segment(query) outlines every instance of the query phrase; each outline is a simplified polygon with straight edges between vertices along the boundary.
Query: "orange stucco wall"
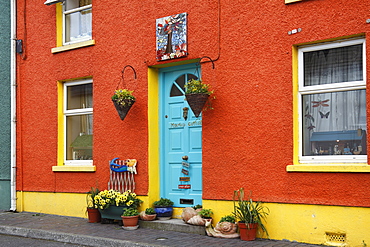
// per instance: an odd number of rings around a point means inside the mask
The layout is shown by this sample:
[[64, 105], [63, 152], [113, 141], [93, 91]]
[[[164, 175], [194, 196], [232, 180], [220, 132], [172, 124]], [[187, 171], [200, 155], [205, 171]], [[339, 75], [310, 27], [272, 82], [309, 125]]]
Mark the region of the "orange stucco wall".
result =
[[[369, 16], [370, 2], [361, 0], [308, 0], [288, 5], [282, 0], [255, 1], [189, 0], [182, 2], [172, 0], [162, 1], [93, 1], [93, 37], [96, 45], [53, 54], [50, 49], [56, 46], [55, 6], [45, 6], [42, 0], [32, 2], [18, 1], [18, 39], [24, 39], [25, 53], [18, 57], [18, 109], [17, 189], [22, 191], [85, 192], [92, 186], [105, 187], [108, 180], [109, 174], [108, 160], [117, 157], [138, 158], [137, 194], [145, 196], [148, 192], [148, 93], [147, 80], [148, 66], [160, 65], [208, 56], [215, 60], [215, 69], [208, 63], [202, 64], [202, 76], [214, 89], [216, 99], [212, 101], [214, 110], [205, 111], [203, 118], [203, 199], [232, 200], [232, 191], [241, 187], [253, 191], [254, 196], [264, 201], [272, 202], [359, 206], [370, 207], [368, 189], [370, 185], [369, 173], [286, 173], [286, 166], [293, 164], [293, 121], [292, 46], [299, 44], [363, 33], [367, 37], [370, 27], [366, 20]], [[57, 81], [92, 76], [94, 85], [94, 164], [97, 168], [95, 173], [52, 172], [51, 167], [57, 165]], [[188, 57], [171, 61], [157, 62], [155, 58], [155, 19], [183, 12], [188, 12]], [[138, 78], [134, 81], [131, 70], [126, 70], [125, 75], [127, 86], [135, 91], [137, 101], [124, 121], [119, 120], [110, 98], [120, 79], [122, 68], [128, 64], [135, 68]], [[301, 27], [301, 32], [288, 36], [288, 31]], [[367, 41], [367, 57], [370, 58], [370, 47]]]

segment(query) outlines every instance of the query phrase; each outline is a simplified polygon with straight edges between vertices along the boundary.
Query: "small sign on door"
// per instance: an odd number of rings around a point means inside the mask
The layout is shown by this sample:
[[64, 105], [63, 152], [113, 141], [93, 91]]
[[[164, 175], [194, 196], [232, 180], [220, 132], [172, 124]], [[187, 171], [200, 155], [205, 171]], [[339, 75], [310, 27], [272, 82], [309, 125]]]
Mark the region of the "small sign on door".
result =
[[192, 186], [188, 184], [184, 185], [186, 184], [182, 185], [178, 185], [178, 188], [181, 189], [190, 189], [191, 187]]

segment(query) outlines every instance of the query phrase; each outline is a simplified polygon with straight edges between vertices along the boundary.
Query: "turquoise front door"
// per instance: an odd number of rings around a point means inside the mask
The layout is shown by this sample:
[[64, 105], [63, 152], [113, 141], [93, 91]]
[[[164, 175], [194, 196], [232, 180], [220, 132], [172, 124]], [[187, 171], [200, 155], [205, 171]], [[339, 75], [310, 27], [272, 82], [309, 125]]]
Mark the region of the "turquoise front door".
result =
[[201, 116], [196, 118], [185, 99], [184, 88], [185, 83], [190, 79], [195, 79], [199, 77], [200, 71], [196, 69], [195, 65], [185, 65], [161, 70], [160, 76], [161, 88], [161, 106], [160, 110], [161, 128], [161, 156], [160, 175], [161, 197], [169, 198], [174, 202], [176, 207], [187, 207], [202, 204], [202, 121]]

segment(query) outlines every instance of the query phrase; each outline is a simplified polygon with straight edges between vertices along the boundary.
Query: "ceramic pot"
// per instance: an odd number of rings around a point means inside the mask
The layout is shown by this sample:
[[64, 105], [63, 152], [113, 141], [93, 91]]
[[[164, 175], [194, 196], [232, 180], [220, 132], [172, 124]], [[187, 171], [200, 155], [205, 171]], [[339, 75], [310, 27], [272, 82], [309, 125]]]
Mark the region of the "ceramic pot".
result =
[[155, 206], [154, 209], [157, 215], [158, 219], [162, 220], [166, 220], [171, 218], [173, 213], [173, 206], [161, 207], [163, 206]]
[[123, 209], [128, 208], [125, 206], [116, 206], [112, 205], [105, 209], [103, 210], [99, 209], [99, 211], [101, 214], [101, 218], [104, 219], [121, 220], [121, 216], [123, 213]]

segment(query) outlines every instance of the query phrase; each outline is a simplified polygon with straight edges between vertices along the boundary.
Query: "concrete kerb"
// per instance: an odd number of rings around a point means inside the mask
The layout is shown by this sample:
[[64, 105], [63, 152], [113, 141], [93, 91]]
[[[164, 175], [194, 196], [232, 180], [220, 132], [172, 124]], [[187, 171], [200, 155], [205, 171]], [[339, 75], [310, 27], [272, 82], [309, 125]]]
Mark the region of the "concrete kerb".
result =
[[89, 246], [98, 246], [96, 247], [105, 246], [119, 247], [124, 246], [136, 246], [141, 247], [160, 246], [162, 245], [156, 245], [150, 244], [150, 245], [143, 243], [136, 243], [128, 241], [97, 237], [82, 235], [71, 234], [35, 229], [24, 228], [11, 226], [0, 226], [0, 234], [18, 236], [30, 238], [49, 240], [66, 243], [86, 245]]

